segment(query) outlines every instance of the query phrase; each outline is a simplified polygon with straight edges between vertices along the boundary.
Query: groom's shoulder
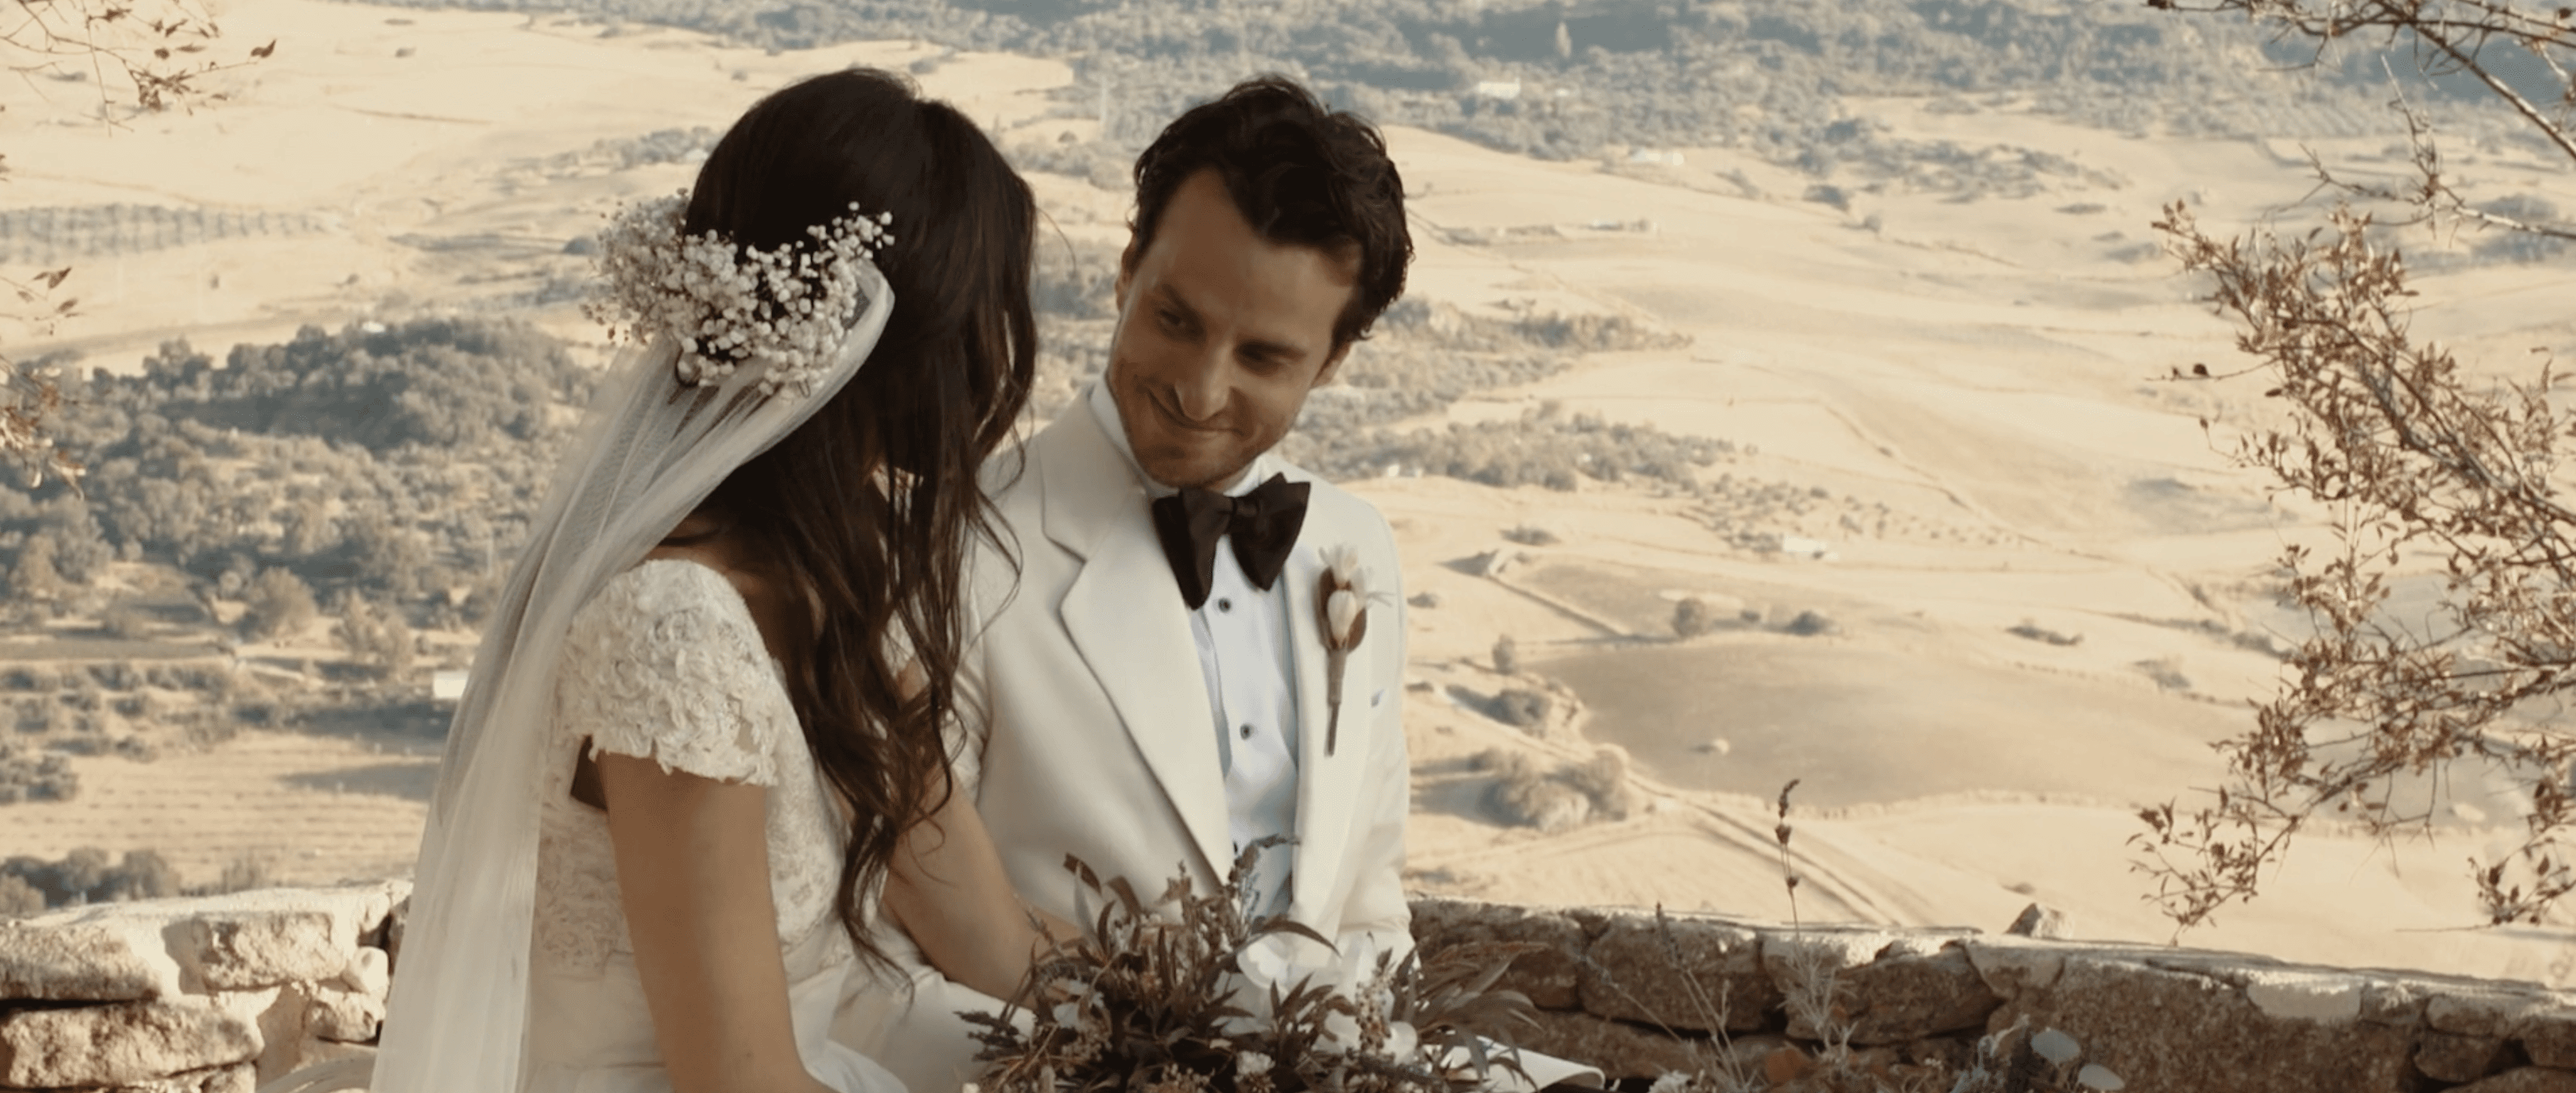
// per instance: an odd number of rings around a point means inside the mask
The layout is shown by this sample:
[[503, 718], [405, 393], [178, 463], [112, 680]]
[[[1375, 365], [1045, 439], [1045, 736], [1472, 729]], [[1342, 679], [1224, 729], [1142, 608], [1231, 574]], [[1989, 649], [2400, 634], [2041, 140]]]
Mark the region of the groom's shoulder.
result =
[[1035, 527], [1044, 508], [1050, 466], [1058, 467], [1058, 479], [1066, 465], [1087, 462], [1077, 434], [1084, 423], [1074, 419], [1086, 417], [1078, 401], [1051, 419], [988, 457], [982, 469], [981, 486], [1001, 519]]
[[1308, 505], [1311, 521], [1320, 516], [1345, 533], [1360, 536], [1362, 548], [1373, 547], [1392, 555], [1395, 549], [1392, 529], [1382, 512], [1371, 502], [1299, 466], [1274, 456], [1280, 466], [1294, 478], [1311, 483]]
[[1035, 453], [1031, 449], [1035, 437], [1014, 441], [988, 456], [980, 471], [979, 483], [986, 497], [998, 508], [1007, 511], [1015, 504], [1025, 504], [1035, 497], [1040, 486]]

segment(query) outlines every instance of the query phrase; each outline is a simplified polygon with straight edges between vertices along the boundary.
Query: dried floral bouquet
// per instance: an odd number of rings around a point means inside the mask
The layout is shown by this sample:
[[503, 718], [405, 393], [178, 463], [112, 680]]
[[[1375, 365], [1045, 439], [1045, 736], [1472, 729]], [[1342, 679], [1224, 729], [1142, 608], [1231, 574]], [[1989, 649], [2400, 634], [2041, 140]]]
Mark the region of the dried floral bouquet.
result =
[[1525, 944], [1461, 945], [1422, 961], [1417, 954], [1342, 954], [1311, 929], [1281, 916], [1256, 919], [1245, 910], [1244, 880], [1265, 839], [1238, 857], [1221, 892], [1197, 894], [1184, 873], [1149, 905], [1122, 877], [1103, 882], [1086, 864], [1069, 856], [1066, 865], [1099, 908], [1083, 939], [1059, 946], [1033, 966], [1012, 1011], [964, 1015], [981, 1028], [986, 1093], [1460, 1093], [1482, 1087], [1488, 1067], [1520, 1069], [1509, 1046], [1514, 1025], [1535, 1024], [1534, 1008], [1524, 994], [1493, 986], [1516, 956], [1542, 947]]

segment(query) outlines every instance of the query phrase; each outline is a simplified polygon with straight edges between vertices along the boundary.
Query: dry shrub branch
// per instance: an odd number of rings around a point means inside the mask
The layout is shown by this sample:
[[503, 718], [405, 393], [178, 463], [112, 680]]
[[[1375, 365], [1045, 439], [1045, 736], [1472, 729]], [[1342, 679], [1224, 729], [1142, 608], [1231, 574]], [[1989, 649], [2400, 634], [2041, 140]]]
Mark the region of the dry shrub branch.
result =
[[[2465, 223], [2526, 238], [2576, 239], [2576, 229], [2546, 207], [2472, 201], [2445, 172], [2429, 113], [2400, 93], [2394, 104], [2410, 135], [2411, 177], [2399, 182], [2347, 182], [2311, 152], [2321, 190], [2342, 200], [2321, 227], [2292, 240], [2266, 230], [2227, 240], [2210, 237], [2178, 203], [2156, 225], [2186, 269], [2214, 283], [2210, 303], [2238, 326], [2237, 346], [2268, 381], [2288, 424], [2255, 430], [2237, 444], [2231, 458], [2322, 509], [2330, 542], [2284, 548], [2289, 597], [2311, 617], [2312, 633], [2289, 658], [2280, 692], [2256, 706], [2255, 729], [2217, 745], [2229, 768], [2226, 783], [2191, 810], [2169, 802], [2141, 811], [2148, 830], [2134, 837], [2160, 909], [2186, 929], [2233, 902], [2251, 899], [2302, 829], [2323, 818], [2355, 824], [2379, 839], [2430, 833], [2453, 773], [2504, 775], [2516, 786], [2525, 829], [2510, 850], [2469, 864], [2491, 923], [2536, 922], [2576, 887], [2569, 835], [2576, 741], [2563, 724], [2561, 696], [2576, 682], [2576, 515], [2559, 498], [2569, 423], [2556, 403], [2564, 383], [2545, 356], [2537, 373], [2489, 382], [2467, 376], [2449, 350], [2410, 331], [2413, 295], [2402, 254], [2373, 230], [2374, 220], [2446, 231]], [[2411, 56], [2425, 77], [2470, 80], [2568, 166], [2576, 168], [2576, 10], [2552, 0], [2147, 0], [2156, 9], [2237, 15], [2313, 47], [2320, 61], [2341, 41]]]
[[1462, 944], [1423, 960], [1417, 952], [1338, 953], [1329, 939], [1284, 916], [1256, 917], [1247, 906], [1247, 880], [1260, 851], [1285, 840], [1274, 836], [1244, 848], [1219, 891], [1198, 892], [1184, 873], [1148, 902], [1122, 876], [1104, 880], [1077, 858], [1065, 862], [1095, 913], [1081, 938], [1060, 944], [1031, 967], [1011, 1012], [962, 1014], [982, 1046], [983, 1089], [1018, 1093], [1468, 1093], [1521, 1068], [1511, 1038], [1535, 1024], [1534, 1008], [1521, 992], [1495, 986], [1515, 958], [1542, 947], [1527, 943]]
[[[2479, 890], [2493, 922], [2531, 921], [2576, 885], [2562, 841], [2572, 818], [2567, 782], [2576, 739], [2535, 707], [2576, 683], [2576, 516], [2557, 497], [2569, 425], [2551, 403], [2563, 380], [2545, 366], [2534, 379], [2481, 385], [2465, 377], [2448, 350], [2410, 335], [2403, 257], [2371, 240], [2367, 215], [2339, 208], [2328, 226], [2289, 243], [2267, 233], [2226, 241], [2211, 239], [2179, 204], [2158, 223], [2187, 269], [2214, 278], [2213, 305], [2241, 325], [2236, 345], [2278, 384], [2266, 393], [2287, 405], [2290, 423], [2242, 439], [2231, 458], [2325, 507], [2332, 547], [2287, 546], [2280, 560], [2315, 632], [2290, 655], [2282, 691], [2257, 706], [2255, 731], [2220, 744], [2231, 774], [2213, 804], [2184, 814], [2169, 803], [2143, 813], [2151, 834], [2139, 836], [2163, 911], [2187, 928], [2233, 900], [2248, 899], [2306, 821], [2321, 815], [2356, 822], [2378, 837], [2431, 828], [2445, 774], [2463, 761], [2507, 771], [2528, 793], [2527, 832], [2505, 860], [2477, 863]], [[2439, 596], [2422, 612], [2392, 610], [2392, 588], [2412, 574], [2438, 581]]]
[[[86, 81], [99, 97], [99, 118], [113, 125], [119, 99], [129, 100], [134, 111], [158, 112], [226, 98], [203, 83], [207, 76], [256, 63], [274, 53], [274, 41], [250, 49], [241, 59], [223, 60], [212, 53], [222, 33], [208, 8], [197, 0], [11, 0], [0, 11], [0, 61], [11, 75], [32, 88], [40, 78]], [[0, 326], [7, 326], [10, 337], [0, 340], [0, 462], [16, 461], [38, 482], [48, 472], [75, 482], [83, 468], [55, 445], [46, 427], [64, 399], [52, 370], [19, 363], [5, 351], [8, 341], [49, 335], [56, 323], [76, 314], [77, 300], [52, 298], [72, 271], [66, 267], [20, 276], [0, 275], [0, 290], [10, 297], [0, 308]], [[9, 165], [0, 154], [0, 181], [5, 181]]]
[[207, 5], [193, 0], [13, 0], [0, 15], [0, 42], [8, 46], [7, 65], [20, 78], [78, 73], [96, 86], [104, 113], [118, 94], [129, 94], [136, 110], [156, 112], [224, 98], [222, 93], [208, 90], [202, 81], [209, 75], [253, 63], [273, 53], [274, 41], [254, 48], [242, 60], [224, 61], [212, 55], [221, 31]]
[[2147, 0], [2150, 7], [2172, 11], [2239, 15], [2272, 31], [2276, 39], [2303, 40], [2320, 62], [2340, 42], [2381, 50], [2380, 67], [2399, 90], [2393, 103], [2409, 134], [2411, 177], [2402, 182], [2357, 181], [2338, 174], [2311, 150], [2309, 163], [2322, 189], [2359, 201], [2403, 208], [2405, 223], [2469, 223], [2515, 233], [2576, 240], [2576, 224], [2554, 216], [2517, 215], [2493, 203], [2479, 204], [2457, 190], [2444, 168], [2429, 111], [2408, 100], [2388, 56], [2401, 50], [2428, 80], [2467, 78], [2505, 108], [2538, 140], [2576, 166], [2576, 10], [2557, 0], [2216, 0], [2207, 3]]
[[2568, 124], [2568, 110], [2576, 105], [2576, 95], [2562, 92], [2556, 102], [2538, 101], [2515, 87], [2500, 63], [2505, 56], [2526, 53], [2535, 56], [2562, 85], [2576, 90], [2567, 59], [2576, 55], [2576, 14], [2563, 4], [2508, 0], [2218, 0], [2208, 3], [2148, 0], [2149, 7], [2171, 11], [2238, 14], [2283, 36], [2311, 42], [2320, 55], [2334, 43], [2347, 39], [2373, 40], [2409, 50], [2427, 75], [2464, 75], [2475, 80], [2568, 157], [2576, 160], [2576, 138]]

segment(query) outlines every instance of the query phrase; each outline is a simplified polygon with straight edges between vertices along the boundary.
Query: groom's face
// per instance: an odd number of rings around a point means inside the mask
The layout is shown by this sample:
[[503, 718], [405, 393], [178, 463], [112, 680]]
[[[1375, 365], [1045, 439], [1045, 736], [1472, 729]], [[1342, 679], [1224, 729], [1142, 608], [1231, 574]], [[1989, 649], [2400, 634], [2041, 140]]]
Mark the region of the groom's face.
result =
[[1318, 248], [1274, 243], [1261, 237], [1238, 211], [1216, 172], [1204, 171], [1183, 182], [1166, 205], [1149, 247], [1140, 253], [1130, 244], [1116, 289], [1119, 316], [1106, 380], [1140, 467], [1165, 486], [1222, 489], [1234, 483], [1253, 459], [1276, 444], [1293, 424], [1309, 391], [1332, 377], [1348, 347], [1333, 344], [1333, 327], [1352, 291], [1356, 263]]

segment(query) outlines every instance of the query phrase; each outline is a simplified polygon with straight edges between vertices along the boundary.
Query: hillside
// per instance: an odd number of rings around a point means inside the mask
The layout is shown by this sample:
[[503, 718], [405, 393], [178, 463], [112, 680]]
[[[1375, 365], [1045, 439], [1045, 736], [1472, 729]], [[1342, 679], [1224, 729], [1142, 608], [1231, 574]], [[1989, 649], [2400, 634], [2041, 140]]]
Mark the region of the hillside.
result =
[[[438, 726], [429, 673], [463, 663], [478, 585], [505, 563], [557, 430], [604, 352], [576, 311], [586, 237], [617, 202], [685, 185], [695, 153], [753, 97], [798, 75], [858, 62], [900, 69], [992, 126], [1047, 208], [1044, 415], [1100, 365], [1109, 256], [1123, 237], [1122, 157], [1161, 110], [1278, 60], [1387, 117], [1421, 248], [1409, 300], [1308, 417], [1297, 452], [1381, 506], [1397, 529], [1413, 611], [1414, 879], [1419, 889], [1540, 902], [1670, 904], [1783, 915], [1768, 798], [1795, 776], [1807, 914], [2000, 927], [2034, 898], [2070, 910], [2082, 935], [2163, 940], [2128, 864], [2129, 808], [2215, 779], [2206, 741], [2237, 729], [2298, 623], [2273, 607], [2271, 557], [2304, 527], [2212, 452], [2261, 411], [2259, 392], [2161, 378], [2227, 353], [2227, 331], [2191, 300], [2144, 226], [2164, 201], [2191, 198], [2219, 225], [2260, 221], [2306, 190], [2290, 135], [2363, 169], [2387, 166], [2392, 135], [2333, 86], [2280, 99], [2232, 74], [2253, 43], [2145, 17], [2023, 5], [1692, 5], [1671, 41], [1618, 38], [1622, 5], [1568, 6], [1566, 55], [1516, 35], [1530, 8], [1379, 5], [1339, 43], [1270, 15], [1216, 7], [1152, 24], [1176, 43], [1150, 69], [1106, 55], [1136, 17], [1111, 4], [954, 11], [895, 5], [478, 12], [243, 0], [227, 31], [282, 44], [214, 110], [96, 125], [90, 89], [53, 79], [0, 116], [15, 173], [0, 228], [16, 260], [71, 263], [85, 316], [16, 351], [98, 370], [74, 437], [99, 472], [89, 496], [0, 491], [0, 569], [15, 585], [34, 540], [66, 587], [23, 613], [0, 653], [24, 748], [78, 775], [72, 799], [0, 803], [0, 855], [157, 848], [190, 885], [247, 860], [281, 879], [324, 880], [397, 868], [420, 822]], [[2458, 866], [2512, 801], [2465, 785], [2435, 845], [2315, 839], [2269, 898], [2191, 940], [2313, 959], [2569, 981], [2557, 937], [2436, 932], [2474, 914]], [[2423, 284], [2443, 335], [2491, 361], [2576, 349], [2564, 262], [2485, 252], [2464, 237]], [[2469, 141], [2452, 165], [2493, 188], [2565, 204], [2571, 186], [2511, 141]], [[2192, 95], [2100, 95], [2118, 81], [2197, 92], [2215, 120], [2083, 112]], [[1685, 599], [1713, 621], [1686, 641], [1670, 625]], [[2252, 96], [2290, 113], [2249, 119], [2226, 95]], [[330, 377], [300, 403], [260, 392]], [[1655, 112], [1676, 86], [1713, 97]], [[1987, 64], [2020, 41], [2027, 70]]]

